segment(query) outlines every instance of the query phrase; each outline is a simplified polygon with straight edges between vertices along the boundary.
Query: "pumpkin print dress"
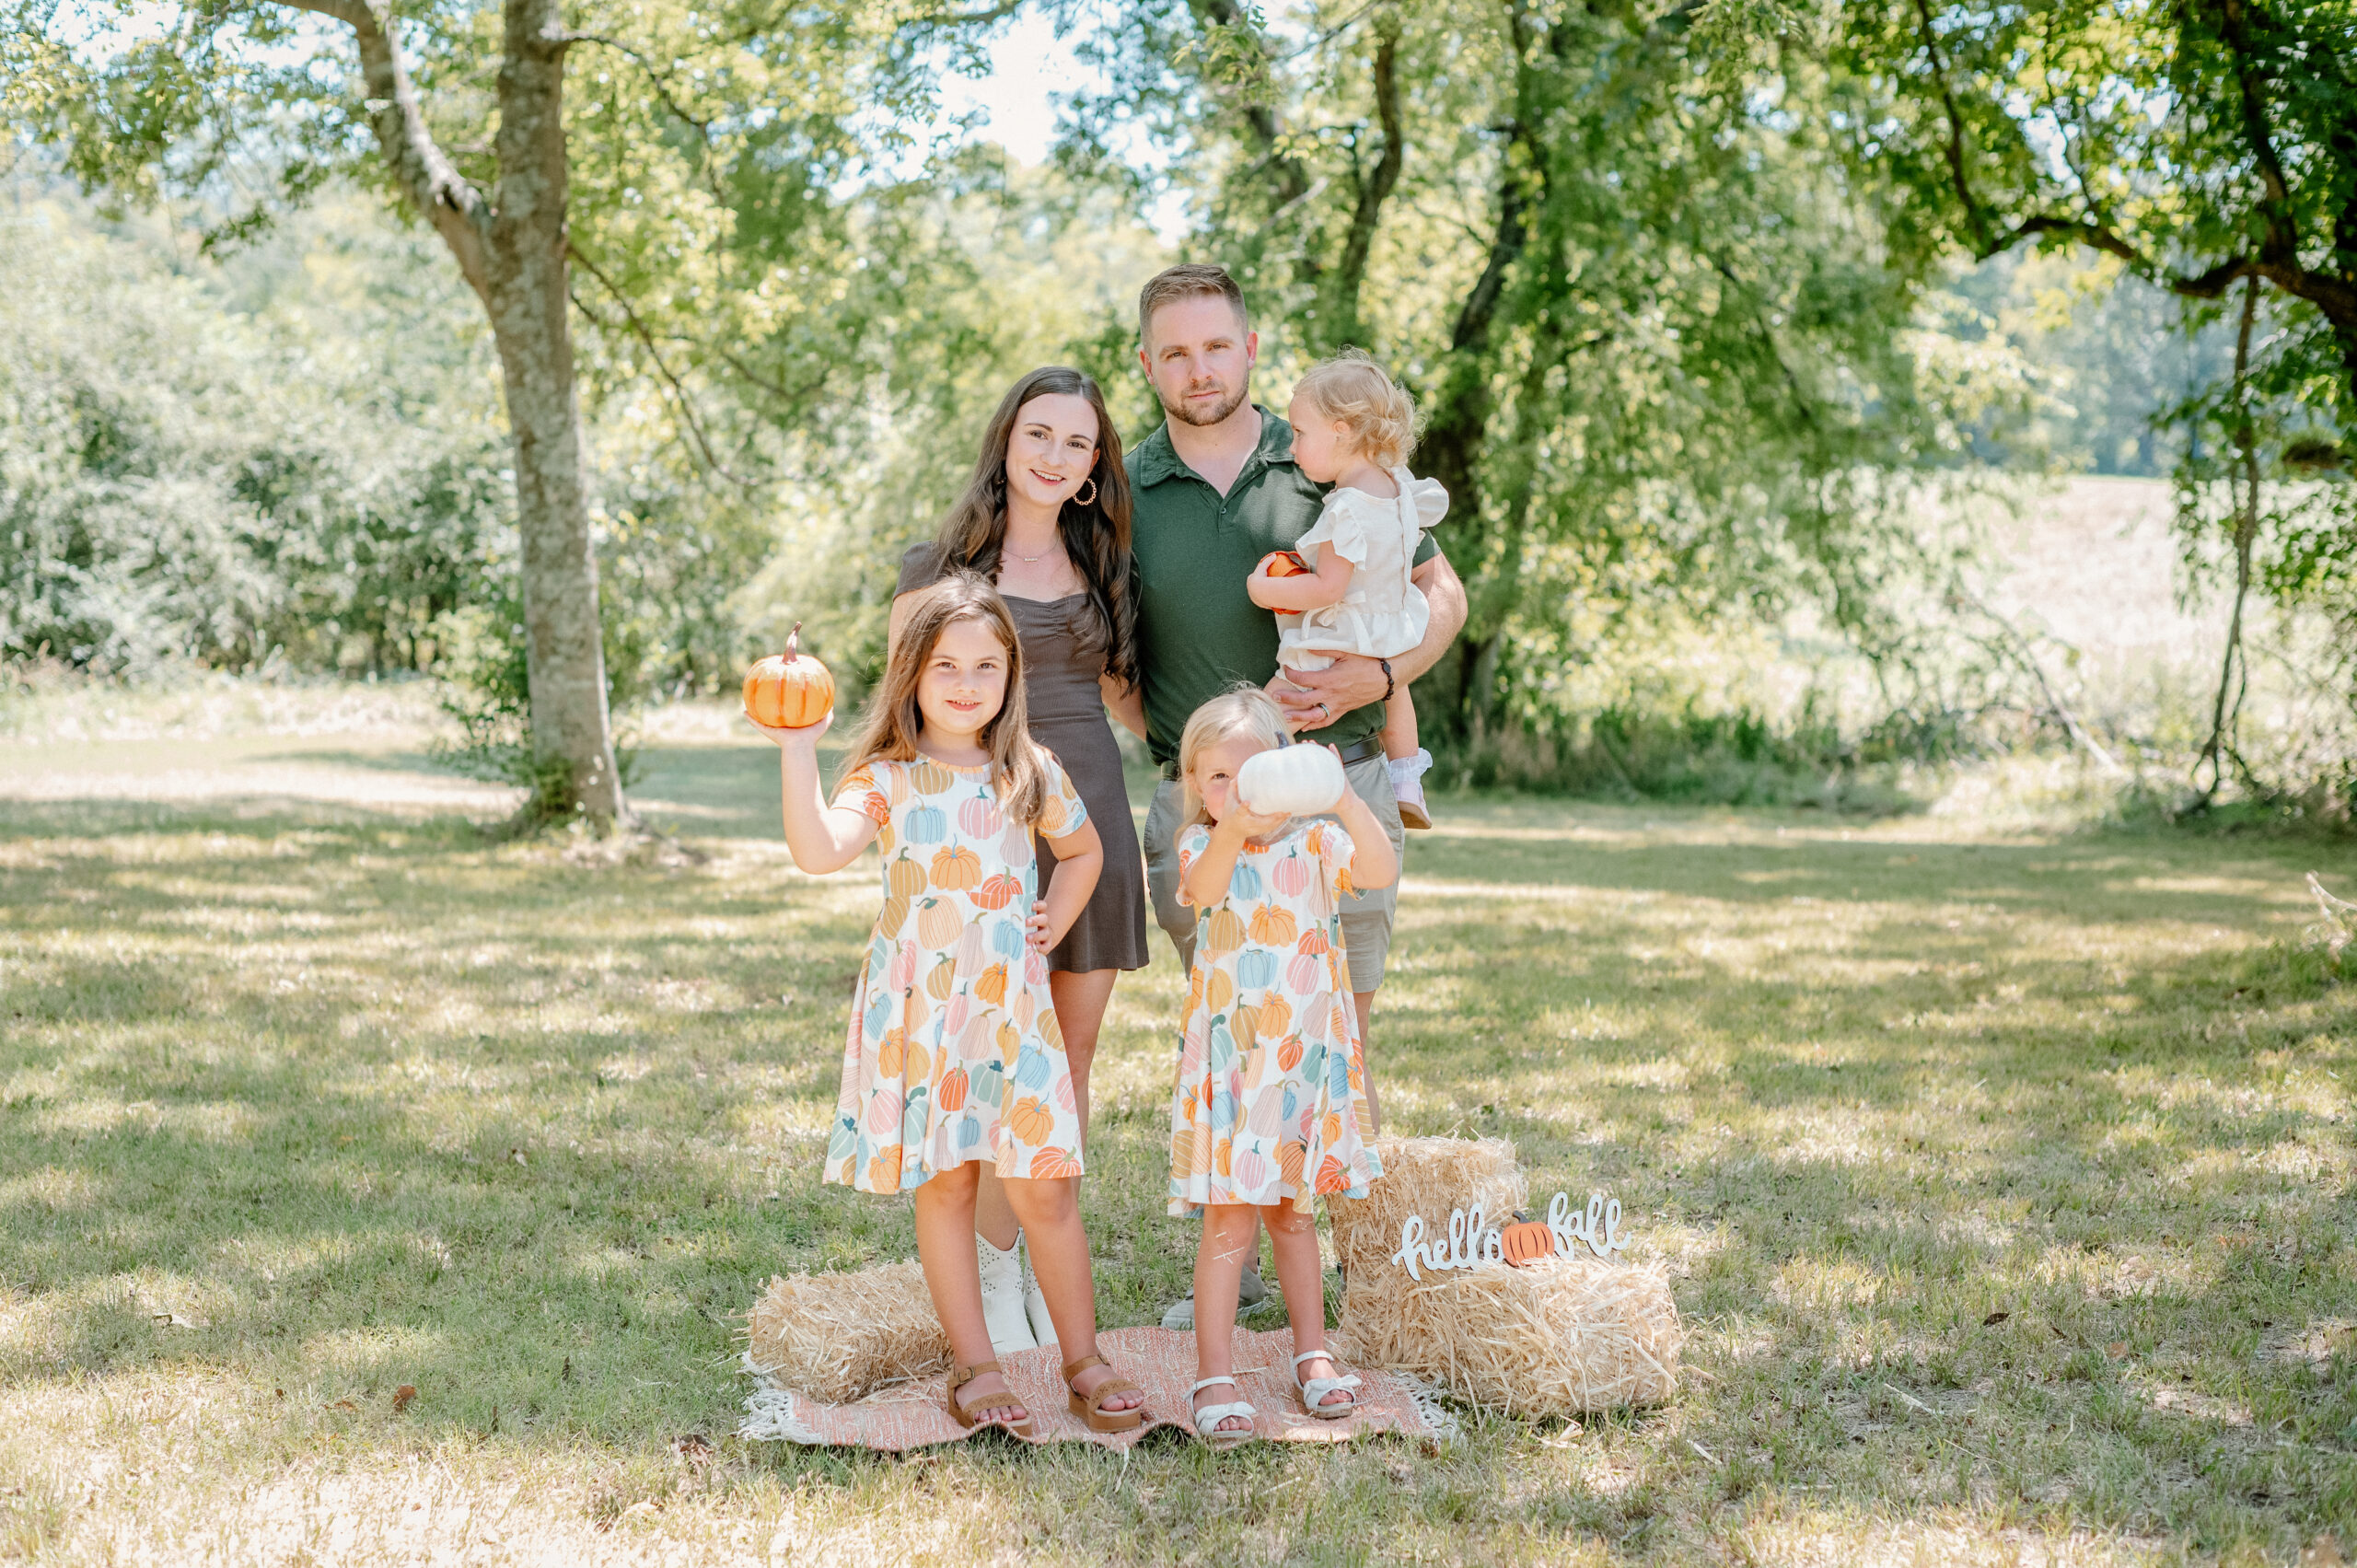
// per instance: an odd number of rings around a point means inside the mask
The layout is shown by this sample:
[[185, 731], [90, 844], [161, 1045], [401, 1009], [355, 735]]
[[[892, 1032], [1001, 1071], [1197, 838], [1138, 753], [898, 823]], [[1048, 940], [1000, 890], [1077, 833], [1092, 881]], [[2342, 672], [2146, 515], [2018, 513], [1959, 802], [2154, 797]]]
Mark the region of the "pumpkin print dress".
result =
[[[1348, 873], [1354, 849], [1348, 832], [1330, 819], [1296, 821], [1265, 846], [1248, 843], [1239, 851], [1225, 899], [1198, 913], [1197, 940], [1174, 1090], [1168, 1214], [1191, 1218], [1206, 1204], [1271, 1205], [1288, 1199], [1306, 1213], [1320, 1193], [1363, 1198], [1382, 1169], [1378, 1156], [1363, 1139], [1364, 1060], [1347, 974], [1337, 899], [1352, 892]], [[1209, 847], [1209, 830], [1193, 823], [1178, 837], [1180, 875]]]
[[[1051, 997], [1045, 957], [1027, 947], [1024, 926], [1039, 882], [1032, 830], [1002, 812], [988, 765], [961, 768], [921, 759], [870, 761], [839, 782], [833, 805], [864, 812], [878, 823], [885, 895], [854, 995], [823, 1179], [867, 1192], [900, 1193], [967, 1161], [989, 1159], [1003, 1178], [1055, 1179], [1082, 1173], [1076, 1101]], [[1039, 833], [1054, 839], [1076, 830], [1088, 818], [1068, 777], [1051, 758]]]

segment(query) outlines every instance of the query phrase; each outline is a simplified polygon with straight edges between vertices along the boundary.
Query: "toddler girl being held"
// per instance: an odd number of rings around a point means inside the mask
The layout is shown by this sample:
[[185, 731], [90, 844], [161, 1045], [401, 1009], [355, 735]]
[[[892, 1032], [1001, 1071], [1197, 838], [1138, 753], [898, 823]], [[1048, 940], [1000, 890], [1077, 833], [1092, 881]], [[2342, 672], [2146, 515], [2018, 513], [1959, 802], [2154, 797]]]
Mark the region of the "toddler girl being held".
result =
[[[1319, 520], [1297, 540], [1293, 552], [1310, 571], [1280, 576], [1270, 573], [1283, 552], [1263, 561], [1246, 585], [1253, 603], [1279, 612], [1281, 668], [1306, 670], [1327, 668], [1339, 652], [1388, 661], [1417, 648], [1427, 632], [1430, 605], [1410, 576], [1422, 533], [1445, 517], [1449, 498], [1438, 482], [1414, 477], [1403, 465], [1413, 442], [1415, 413], [1412, 399], [1362, 352], [1351, 351], [1310, 368], [1299, 383], [1288, 411], [1295, 464], [1313, 482], [1330, 485]], [[1412, 701], [1403, 679], [1387, 703], [1382, 738], [1404, 825], [1421, 829], [1432, 825], [1421, 780], [1433, 760], [1420, 746]]]
[[1198, 910], [1197, 936], [1173, 1096], [1169, 1213], [1204, 1217], [1193, 1283], [1199, 1369], [1194, 1422], [1201, 1435], [1223, 1443], [1249, 1435], [1254, 1411], [1248, 1403], [1204, 1401], [1206, 1390], [1233, 1384], [1233, 1336], [1240, 1275], [1265, 1223], [1294, 1332], [1295, 1394], [1309, 1415], [1336, 1420], [1355, 1409], [1357, 1378], [1338, 1376], [1324, 1349], [1324, 1299], [1313, 1205], [1318, 1193], [1364, 1197], [1382, 1166], [1366, 1135], [1364, 1061], [1343, 950], [1338, 900], [1357, 889], [1387, 886], [1398, 874], [1397, 855], [1371, 809], [1345, 787], [1331, 818], [1296, 819], [1254, 814], [1237, 797], [1236, 782], [1248, 758], [1284, 743], [1282, 711], [1262, 690], [1245, 686], [1208, 702], [1190, 717], [1179, 744], [1187, 824], [1177, 836], [1181, 900]]
[[[759, 726], [781, 746], [784, 838], [798, 867], [815, 875], [842, 869], [874, 842], [882, 847], [884, 896], [854, 994], [823, 1180], [870, 1192], [914, 1194], [916, 1239], [927, 1285], [954, 1353], [946, 1405], [958, 1424], [993, 1423], [1032, 1436], [1031, 1414], [1003, 1380], [985, 1325], [972, 1225], [981, 1162], [992, 1163], [1030, 1241], [1035, 1272], [1062, 1345], [1078, 1353], [1064, 1368], [1074, 1413], [1097, 1431], [1127, 1431], [1144, 1420], [1144, 1394], [1096, 1354], [1090, 1262], [1073, 1180], [1082, 1170], [1079, 1121], [1044, 958], [1086, 906], [1103, 862], [1098, 837], [1062, 767], [1028, 737], [1019, 642], [1007, 607], [988, 582], [963, 575], [945, 579], [916, 600], [844, 765], [831, 806], [821, 801], [816, 745], [833, 717], [797, 730]], [[1059, 861], [1047, 899], [1039, 900], [1035, 828]]]

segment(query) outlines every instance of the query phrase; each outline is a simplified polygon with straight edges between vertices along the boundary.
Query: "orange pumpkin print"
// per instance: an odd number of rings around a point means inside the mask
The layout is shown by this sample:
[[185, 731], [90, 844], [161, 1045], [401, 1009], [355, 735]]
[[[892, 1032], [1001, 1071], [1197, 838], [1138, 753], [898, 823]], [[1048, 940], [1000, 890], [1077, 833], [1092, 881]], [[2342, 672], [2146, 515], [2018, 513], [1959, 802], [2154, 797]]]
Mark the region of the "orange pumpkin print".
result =
[[1280, 993], [1271, 989], [1266, 995], [1260, 1006], [1257, 1028], [1262, 1037], [1283, 1035], [1292, 1022], [1292, 1007]]
[[984, 878], [975, 886], [970, 897], [980, 908], [989, 911], [1002, 910], [1022, 892], [1022, 880], [1005, 872]]
[[950, 845], [937, 852], [933, 857], [930, 867], [930, 877], [935, 886], [947, 890], [961, 891], [975, 888], [982, 878], [981, 862], [972, 850], [958, 845]]
[[978, 998], [994, 1006], [1004, 1001], [1008, 981], [1007, 967], [1003, 962], [988, 966], [975, 981], [973, 989]]
[[956, 981], [954, 958], [949, 954], [943, 954], [929, 972], [925, 983], [925, 992], [937, 1000], [946, 1001], [954, 992]]
[[1032, 1179], [1061, 1179], [1082, 1175], [1082, 1164], [1064, 1149], [1051, 1146], [1039, 1150], [1033, 1156], [1028, 1173]]
[[1213, 1014], [1224, 1012], [1234, 999], [1236, 993], [1235, 980], [1224, 970], [1214, 970], [1209, 977], [1203, 1000]]
[[1288, 1140], [1280, 1144], [1279, 1164], [1281, 1175], [1284, 1183], [1299, 1190], [1306, 1149], [1305, 1144], [1297, 1140]]
[[1055, 1123], [1054, 1112], [1047, 1103], [1034, 1097], [1026, 1096], [1017, 1099], [1004, 1121], [1005, 1129], [1023, 1143], [1039, 1144], [1053, 1134]]
[[908, 769], [911, 787], [920, 795], [936, 795], [951, 788], [955, 783], [955, 778], [946, 766], [928, 759], [921, 758]]
[[1556, 1241], [1553, 1230], [1544, 1221], [1521, 1222], [1505, 1227], [1501, 1232], [1504, 1259], [1510, 1264], [1515, 1266], [1554, 1255]]
[[1340, 1160], [1334, 1155], [1328, 1155], [1323, 1159], [1318, 1169], [1316, 1189], [1318, 1193], [1329, 1193], [1346, 1191], [1349, 1185], [1348, 1179], [1344, 1176]]
[[926, 877], [923, 869], [903, 850], [888, 867], [886, 880], [888, 893], [904, 900], [912, 900], [924, 891], [926, 887]]
[[1319, 924], [1311, 924], [1302, 931], [1296, 946], [1297, 951], [1304, 956], [1316, 956], [1324, 954], [1329, 950], [1329, 943], [1323, 926]]
[[911, 1039], [906, 1042], [904, 1071], [905, 1075], [911, 1083], [922, 1084], [930, 1082], [933, 1063], [931, 1054], [922, 1041]]
[[896, 1143], [882, 1146], [868, 1164], [868, 1186], [871, 1191], [885, 1192], [898, 1191], [902, 1162], [902, 1146]]
[[936, 1089], [935, 1103], [943, 1112], [955, 1112], [963, 1109], [967, 1098], [969, 1085], [968, 1076], [962, 1067], [953, 1067], [940, 1081]]
[[917, 921], [919, 936], [927, 947], [936, 949], [947, 948], [957, 940], [963, 923], [954, 904], [950, 900], [928, 897], [919, 905]]
[[1229, 1137], [1220, 1137], [1215, 1142], [1213, 1153], [1213, 1168], [1216, 1175], [1225, 1178], [1231, 1176], [1233, 1143]]
[[1284, 947], [1295, 939], [1296, 923], [1293, 915], [1277, 903], [1261, 903], [1254, 912], [1248, 926], [1248, 934], [1254, 943], [1273, 947]]
[[1249, 1005], [1239, 1005], [1228, 1015], [1231, 1031], [1239, 1053], [1249, 1055], [1257, 1046], [1260, 1017], [1260, 1010]]
[[1056, 1016], [1051, 1007], [1040, 1010], [1036, 1021], [1036, 1030], [1042, 1040], [1051, 1050], [1061, 1051], [1064, 1047]]
[[1244, 923], [1232, 910], [1222, 905], [1202, 923], [1202, 947], [1213, 958], [1223, 957], [1240, 948], [1247, 935]]
[[906, 1059], [906, 1034], [902, 1029], [894, 1028], [888, 1031], [877, 1050], [876, 1071], [880, 1078], [901, 1077]]

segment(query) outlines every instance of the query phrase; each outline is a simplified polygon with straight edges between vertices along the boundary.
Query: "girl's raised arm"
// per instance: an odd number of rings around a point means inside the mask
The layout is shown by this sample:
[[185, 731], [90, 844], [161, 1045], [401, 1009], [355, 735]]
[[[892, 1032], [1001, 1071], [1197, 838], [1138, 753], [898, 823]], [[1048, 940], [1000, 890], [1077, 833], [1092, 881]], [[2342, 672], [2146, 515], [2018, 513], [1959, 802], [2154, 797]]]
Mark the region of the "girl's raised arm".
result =
[[1353, 888], [1362, 891], [1388, 886], [1399, 877], [1399, 862], [1387, 835], [1369, 807], [1354, 790], [1346, 787], [1334, 812], [1350, 836], [1354, 851], [1349, 873]]
[[865, 811], [826, 806], [822, 798], [817, 753], [818, 741], [832, 725], [832, 712], [817, 725], [796, 729], [753, 725], [780, 747], [784, 834], [795, 864], [807, 874], [827, 874], [840, 869], [856, 858], [877, 836], [880, 824]]

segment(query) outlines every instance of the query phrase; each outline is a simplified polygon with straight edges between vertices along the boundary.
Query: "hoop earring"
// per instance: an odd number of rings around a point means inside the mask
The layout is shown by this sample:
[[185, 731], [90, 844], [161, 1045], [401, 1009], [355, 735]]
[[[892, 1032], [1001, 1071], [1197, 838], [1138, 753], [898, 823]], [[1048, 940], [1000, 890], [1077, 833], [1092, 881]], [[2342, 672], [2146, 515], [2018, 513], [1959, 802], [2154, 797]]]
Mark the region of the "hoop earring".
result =
[[1086, 506], [1094, 504], [1097, 498], [1098, 489], [1097, 482], [1092, 472], [1086, 482], [1089, 493], [1087, 496], [1084, 498], [1076, 493], [1073, 500], [1074, 504]]

